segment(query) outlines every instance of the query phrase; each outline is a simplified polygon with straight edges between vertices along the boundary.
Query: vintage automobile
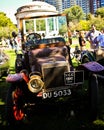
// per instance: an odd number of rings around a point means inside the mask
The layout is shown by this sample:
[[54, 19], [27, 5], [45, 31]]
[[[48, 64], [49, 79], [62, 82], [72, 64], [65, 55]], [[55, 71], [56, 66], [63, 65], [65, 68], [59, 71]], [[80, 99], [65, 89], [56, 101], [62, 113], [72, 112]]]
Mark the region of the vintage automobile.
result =
[[[70, 50], [70, 46], [68, 45], [68, 41], [65, 40], [65, 36], [63, 34], [67, 34], [67, 16], [64, 14], [57, 14], [37, 16], [33, 16], [33, 11], [32, 16], [26, 17], [20, 18], [20, 29], [23, 40], [22, 54], [18, 54], [15, 63], [15, 68], [16, 72], [15, 74], [11, 74], [7, 76], [6, 81], [10, 83], [10, 87], [7, 93], [6, 102], [6, 111], [7, 121], [12, 125], [20, 123], [24, 121], [29, 115], [31, 110], [35, 110], [35, 107], [43, 103], [51, 104], [58, 103], [58, 101], [65, 102], [70, 102], [70, 97], [74, 98], [75, 94], [78, 90], [83, 88], [86, 79], [88, 82], [88, 92], [90, 100], [89, 101], [89, 107], [91, 111], [89, 112], [91, 117], [95, 118], [97, 113], [98, 93], [98, 82], [96, 74], [97, 73], [104, 70], [104, 67], [94, 61], [95, 62], [91, 62], [85, 63], [81, 65], [74, 69], [71, 63]], [[35, 31], [30, 32], [28, 33], [27, 25], [33, 23], [35, 22]], [[43, 31], [42, 31], [38, 30], [43, 26]], [[24, 38], [24, 33], [27, 33], [26, 38]], [[62, 29], [64, 27], [66, 29], [64, 33]], [[41, 35], [44, 31], [45, 36]], [[48, 24], [45, 29], [45, 23]], [[63, 99], [67, 97], [67, 101]], [[22, 9], [24, 8], [19, 8]]]
[[7, 76], [9, 73], [9, 58], [5, 52], [1, 49], [0, 50], [0, 77], [5, 76]]

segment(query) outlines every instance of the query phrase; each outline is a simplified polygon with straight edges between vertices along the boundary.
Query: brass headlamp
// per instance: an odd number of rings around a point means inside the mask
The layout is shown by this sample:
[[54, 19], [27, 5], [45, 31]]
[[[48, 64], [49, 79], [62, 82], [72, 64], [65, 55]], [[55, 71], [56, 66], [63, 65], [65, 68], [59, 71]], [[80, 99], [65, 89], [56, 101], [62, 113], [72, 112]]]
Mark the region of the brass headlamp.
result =
[[30, 78], [30, 79], [28, 83], [28, 88], [31, 92], [36, 93], [40, 92], [42, 89], [44, 85], [44, 82], [42, 80], [40, 74], [39, 76], [39, 72], [37, 75], [37, 72], [32, 72], [32, 74], [31, 72], [29, 76]]

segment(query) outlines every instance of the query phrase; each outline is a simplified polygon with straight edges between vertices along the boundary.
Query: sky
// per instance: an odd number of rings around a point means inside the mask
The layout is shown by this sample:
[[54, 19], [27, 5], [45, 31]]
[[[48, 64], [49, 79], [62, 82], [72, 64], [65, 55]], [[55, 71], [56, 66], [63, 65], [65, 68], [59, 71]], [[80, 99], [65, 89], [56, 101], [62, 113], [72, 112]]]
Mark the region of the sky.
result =
[[0, 12], [2, 12], [6, 13], [7, 17], [9, 17], [14, 24], [18, 23], [17, 22], [15, 16], [15, 14], [17, 10], [20, 6], [24, 5], [30, 2], [32, 2], [32, 0], [0, 0]]

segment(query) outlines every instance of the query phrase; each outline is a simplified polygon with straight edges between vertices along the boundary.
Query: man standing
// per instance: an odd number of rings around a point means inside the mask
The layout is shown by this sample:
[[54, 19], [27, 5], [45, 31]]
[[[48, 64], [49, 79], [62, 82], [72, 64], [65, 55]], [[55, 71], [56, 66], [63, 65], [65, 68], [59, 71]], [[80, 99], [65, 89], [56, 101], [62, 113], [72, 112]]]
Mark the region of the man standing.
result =
[[96, 39], [97, 44], [98, 42], [99, 48], [104, 48], [104, 27], [102, 30], [102, 34], [100, 35], [96, 38]]
[[12, 34], [13, 38], [12, 41], [13, 47], [15, 51], [16, 55], [17, 54], [18, 46], [17, 36], [16, 32], [13, 31]]
[[97, 45], [96, 46], [95, 38], [101, 34], [101, 32], [97, 30], [96, 29], [95, 25], [93, 23], [91, 26], [91, 30], [87, 33], [85, 37], [87, 41], [88, 40], [90, 43], [90, 47], [91, 49], [95, 49]]

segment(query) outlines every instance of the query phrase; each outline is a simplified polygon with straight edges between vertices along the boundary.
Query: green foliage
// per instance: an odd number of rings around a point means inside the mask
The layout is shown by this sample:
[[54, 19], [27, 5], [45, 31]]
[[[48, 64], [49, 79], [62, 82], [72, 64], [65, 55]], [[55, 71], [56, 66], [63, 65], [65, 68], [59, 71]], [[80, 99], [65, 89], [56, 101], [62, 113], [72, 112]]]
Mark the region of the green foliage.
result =
[[95, 17], [92, 21], [91, 23], [96, 25], [97, 29], [100, 30], [103, 28], [104, 28], [104, 17], [103, 19], [100, 17]]
[[59, 33], [62, 35], [64, 35], [67, 31], [66, 25], [62, 25], [60, 28]]
[[12, 31], [16, 31], [17, 33], [18, 30], [16, 26], [14, 25], [10, 19], [10, 18], [7, 17], [5, 13], [1, 12], [0, 13], [0, 39], [3, 37], [8, 38], [6, 37], [11, 37], [11, 35]]
[[[45, 26], [46, 26], [45, 24], [45, 20], [36, 20], [37, 29], [35, 30], [40, 31], [42, 31], [40, 30], [45, 31]], [[51, 24], [52, 24], [52, 23], [51, 22]]]
[[81, 25], [82, 29], [80, 30], [88, 30], [89, 25], [89, 21], [83, 20], [82, 20], [78, 23]]
[[68, 21], [79, 21], [79, 20], [84, 18], [84, 14], [82, 8], [80, 6], [76, 5], [74, 6], [73, 6], [69, 8], [65, 9], [64, 13], [68, 15]]
[[[98, 30], [102, 30], [100, 29], [104, 28], [104, 18], [100, 17], [102, 16], [95, 17], [95, 16], [90, 14], [89, 16], [90, 16], [88, 20], [79, 20], [81, 21], [74, 23], [74, 21], [72, 25], [71, 23], [71, 29], [72, 31], [77, 30], [83, 30], [87, 31], [90, 30], [91, 26], [91, 24], [95, 24], [97, 29]], [[70, 22], [69, 21], [69, 23], [70, 23]]]
[[86, 16], [86, 20], [91, 20], [92, 14], [90, 13], [89, 12]]
[[8, 25], [10, 21], [10, 20], [11, 19], [7, 18], [5, 13], [1, 12], [0, 15], [0, 27], [3, 27], [8, 26]]
[[26, 20], [25, 22], [26, 26], [26, 30], [27, 32], [31, 30], [32, 32], [34, 29], [34, 21], [32, 20]]
[[86, 30], [84, 31], [89, 30], [89, 23], [90, 25], [89, 21], [84, 20], [80, 20], [80, 22], [79, 22], [75, 25], [74, 30], [80, 30], [78, 31], [82, 30]]
[[104, 121], [102, 120], [96, 120], [93, 122], [96, 126], [100, 126], [98, 127], [103, 126], [104, 126]]
[[91, 25], [91, 24], [95, 24], [97, 29], [100, 30], [104, 27], [104, 18], [99, 17], [101, 16], [95, 17], [94, 15], [90, 15], [90, 19], [86, 21], [90, 22], [89, 23], [88, 30], [90, 29]]
[[70, 23], [68, 23], [70, 27], [70, 29], [73, 33], [74, 30], [83, 30], [88, 31], [90, 29], [91, 25], [91, 24], [95, 24], [98, 30], [102, 30], [100, 29], [104, 28], [104, 7], [100, 8], [97, 9], [96, 14], [97, 15], [94, 15], [90, 13], [86, 15], [86, 20], [84, 20], [85, 14], [84, 14], [82, 9], [80, 8], [82, 7], [75, 5], [77, 6], [73, 6], [67, 9], [62, 13], [65, 13], [68, 17], [68, 22]]
[[100, 7], [102, 8], [98, 8], [95, 13], [98, 18], [99, 14], [103, 19], [104, 17], [104, 7]]

